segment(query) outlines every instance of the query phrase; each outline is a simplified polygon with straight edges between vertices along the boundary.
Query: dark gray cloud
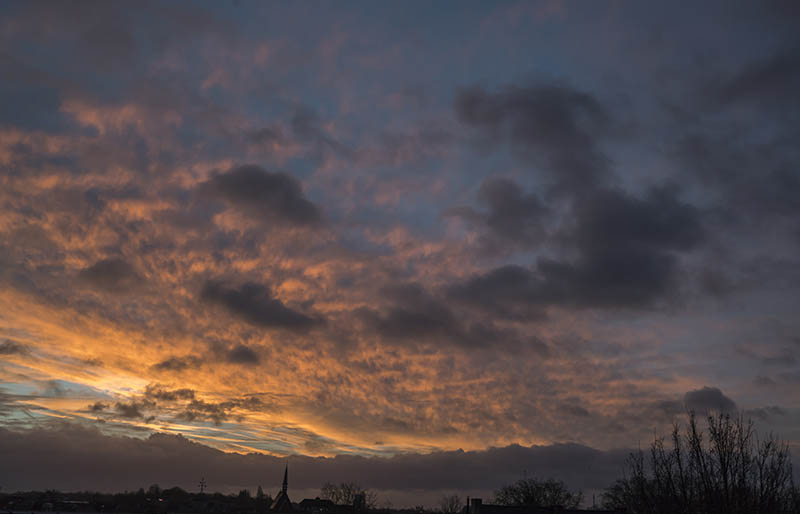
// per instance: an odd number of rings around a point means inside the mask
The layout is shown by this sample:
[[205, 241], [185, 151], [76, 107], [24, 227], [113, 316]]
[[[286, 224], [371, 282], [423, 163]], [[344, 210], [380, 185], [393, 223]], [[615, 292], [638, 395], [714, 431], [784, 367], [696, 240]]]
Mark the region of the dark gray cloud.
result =
[[788, 411], [778, 406], [768, 406], [751, 409], [747, 409], [744, 413], [746, 416], [755, 418], [762, 421], [767, 421], [779, 417], [786, 416]]
[[0, 355], [10, 355], [15, 354], [20, 355], [24, 355], [28, 353], [28, 348], [24, 345], [8, 339], [1, 341], [0, 344]]
[[[196, 486], [196, 475], [200, 469], [213, 490], [234, 491], [245, 487], [253, 489], [261, 483], [266, 487], [279, 487], [286, 459], [265, 455], [245, 455], [225, 453], [174, 435], [155, 434], [146, 439], [107, 436], [90, 429], [67, 425], [54, 429], [41, 429], [17, 432], [0, 428], [0, 451], [6, 458], [0, 460], [0, 475], [7, 478], [4, 487], [10, 490], [50, 487], [65, 490], [95, 490], [106, 491], [133, 490], [151, 483], [159, 483], [162, 487], [179, 486], [189, 489]], [[433, 492], [431, 502], [441, 490], [459, 491], [482, 490], [488, 492], [520, 478], [524, 471], [533, 476], [551, 476], [566, 480], [572, 488], [599, 489], [605, 487], [621, 472], [628, 450], [601, 451], [577, 444], [558, 444], [549, 446], [510, 446], [479, 451], [441, 451], [428, 454], [402, 454], [389, 458], [370, 458], [352, 455], [341, 455], [333, 458], [293, 456], [289, 459], [291, 489], [318, 489], [325, 482], [339, 479], [358, 482], [370, 489], [400, 491]], [[197, 410], [215, 411], [215, 407], [197, 403]]]
[[684, 396], [684, 403], [687, 409], [702, 413], [710, 411], [715, 411], [730, 412], [736, 410], [736, 405], [734, 401], [723, 394], [720, 388], [703, 386], [703, 388], [687, 392]]
[[543, 274], [555, 296], [577, 305], [596, 306], [648, 307], [673, 291], [678, 276], [678, 254], [692, 250], [705, 239], [700, 212], [694, 207], [679, 200], [674, 189], [663, 188], [652, 190], [641, 199], [620, 191], [598, 191], [577, 206], [577, 228], [571, 236], [579, 253], [578, 261], [569, 264], [543, 259], [538, 262], [538, 271]]
[[185, 410], [178, 414], [178, 419], [189, 421], [210, 421], [217, 425], [228, 419], [229, 415], [228, 409], [220, 404], [214, 403], [209, 403], [202, 400], [194, 400], [187, 405]]
[[186, 405], [184, 410], [178, 414], [178, 419], [189, 421], [210, 421], [218, 425], [234, 416], [236, 410], [240, 409], [249, 410], [255, 410], [263, 407], [262, 401], [256, 397], [246, 397], [248, 398], [233, 399], [220, 402], [207, 402], [203, 400], [194, 399]]
[[[736, 403], [722, 392], [719, 388], [705, 386], [701, 388], [686, 392], [682, 398], [668, 399], [653, 402], [651, 406], [657, 413], [665, 415], [670, 419], [687, 414], [692, 411], [699, 415], [703, 416], [712, 411], [727, 413], [737, 410]], [[783, 410], [778, 407], [769, 406], [761, 408], [748, 409], [745, 413], [763, 419], [767, 416], [780, 414]]]
[[760, 362], [763, 366], [772, 367], [793, 367], [798, 361], [795, 349], [787, 346], [781, 347], [772, 347], [766, 344], [753, 345], [752, 343], [749, 345], [741, 345], [736, 347], [735, 351], [740, 354], [750, 359]]
[[361, 317], [383, 336], [392, 339], [418, 338], [437, 335], [446, 337], [459, 330], [455, 314], [444, 304], [429, 295], [420, 284], [403, 284], [384, 288], [382, 292], [383, 296], [391, 301], [392, 305], [385, 314], [379, 315], [374, 311], [361, 311]]
[[150, 399], [164, 401], [191, 400], [195, 399], [195, 391], [187, 388], [175, 389], [167, 389], [159, 385], [153, 384], [149, 384], [145, 390], [145, 396]]
[[704, 234], [699, 211], [691, 205], [683, 202], [678, 198], [679, 190], [669, 187], [650, 189], [642, 199], [618, 190], [600, 190], [577, 205], [578, 227], [575, 233], [576, 244], [587, 253], [599, 252], [598, 248], [621, 245], [627, 247], [639, 247], [660, 250], [690, 250], [704, 239]]
[[560, 402], [556, 407], [557, 411], [562, 414], [573, 417], [580, 417], [585, 418], [591, 416], [591, 413], [584, 407], [573, 402]]
[[144, 418], [143, 409], [153, 404], [148, 403], [140, 403], [133, 401], [128, 403], [122, 402], [117, 402], [115, 405], [116, 413], [123, 418]]
[[295, 226], [312, 226], [320, 222], [321, 214], [317, 206], [305, 198], [300, 183], [293, 177], [283, 172], [270, 172], [253, 165], [244, 165], [232, 169], [226, 173], [214, 175], [201, 186], [201, 191], [220, 197], [231, 205], [260, 221], [286, 223]]
[[[212, 344], [208, 353], [200, 356], [194, 356], [172, 357], [152, 366], [153, 370], [182, 372], [191, 369], [195, 369], [208, 362], [218, 362], [222, 361], [237, 364], [258, 364], [262, 357], [253, 349], [243, 344], [228, 347], [218, 344]], [[149, 385], [146, 396], [156, 399], [188, 399], [194, 392], [188, 389], [169, 390], [163, 389], [158, 386]]]
[[261, 361], [259, 355], [252, 349], [244, 344], [240, 344], [227, 351], [226, 356], [229, 362], [240, 364], [257, 364]]
[[157, 417], [175, 419], [186, 421], [209, 421], [218, 425], [241, 414], [243, 410], [256, 410], [264, 408], [265, 404], [259, 396], [253, 395], [232, 398], [219, 402], [211, 402], [197, 398], [195, 390], [186, 388], [170, 389], [159, 384], [149, 384], [145, 389], [144, 393], [126, 401], [116, 402], [112, 411], [107, 403], [98, 401], [87, 406], [88, 411], [99, 415], [103, 421], [116, 418], [137, 419], [144, 419], [148, 422], [155, 420]]
[[562, 260], [544, 257], [539, 258], [534, 269], [513, 265], [500, 267], [450, 287], [448, 292], [451, 298], [508, 318], [525, 318], [542, 315], [547, 306], [650, 308], [673, 293], [677, 287], [679, 263], [678, 254], [691, 250], [703, 241], [705, 236], [699, 211], [690, 205], [681, 202], [673, 188], [652, 189], [643, 199], [617, 190], [597, 190], [575, 205], [575, 225], [560, 236], [577, 254], [577, 258]]
[[[380, 335], [384, 341], [408, 344], [418, 343], [449, 344], [478, 348], [499, 345], [511, 345], [520, 343], [520, 336], [513, 331], [499, 328], [492, 323], [475, 320], [466, 320], [451, 309], [444, 300], [434, 296], [419, 284], [407, 283], [384, 287], [380, 293], [388, 304], [384, 310], [361, 309], [356, 314], [368, 329]], [[546, 354], [546, 345], [540, 342], [536, 344], [532, 343], [540, 354]]]
[[596, 185], [609, 175], [609, 159], [598, 146], [598, 138], [608, 134], [612, 123], [609, 114], [594, 96], [563, 85], [535, 85], [528, 87], [509, 86], [496, 92], [489, 92], [482, 88], [476, 87], [461, 90], [456, 97], [455, 110], [459, 120], [478, 129], [490, 144], [510, 141], [513, 150], [551, 174], [556, 184], [570, 191], [579, 191]]
[[478, 191], [478, 201], [487, 207], [487, 211], [479, 211], [469, 207], [452, 208], [445, 211], [445, 215], [459, 216], [469, 223], [485, 228], [491, 236], [484, 244], [488, 247], [493, 247], [498, 244], [510, 243], [528, 246], [541, 243], [544, 236], [544, 222], [549, 210], [536, 194], [524, 192], [523, 188], [513, 181], [505, 178], [496, 178], [484, 181]]
[[719, 220], [726, 224], [747, 222], [757, 224], [763, 221], [771, 222], [778, 218], [792, 218], [800, 211], [800, 174], [796, 164], [800, 155], [796, 147], [790, 144], [791, 134], [785, 133], [776, 139], [755, 141], [752, 127], [732, 126], [723, 133], [698, 127], [678, 139], [675, 149], [675, 156], [681, 166], [690, 173], [686, 178], [699, 182], [702, 187], [710, 189], [720, 199], [716, 206]]
[[247, 134], [248, 140], [254, 143], [268, 147], [277, 144], [285, 143], [286, 138], [282, 129], [278, 126], [266, 126], [252, 131]]
[[97, 413], [102, 412], [108, 409], [108, 404], [107, 404], [103, 402], [96, 402], [88, 406], [88, 410], [91, 412]]
[[246, 283], [238, 288], [233, 288], [222, 285], [219, 281], [209, 280], [205, 284], [201, 292], [201, 299], [209, 303], [220, 305], [233, 314], [255, 325], [273, 328], [283, 328], [298, 331], [307, 330], [320, 323], [320, 321], [288, 307], [281, 301], [273, 297], [270, 288], [264, 285], [252, 282]]
[[775, 380], [767, 376], [761, 375], [757, 375], [753, 382], [756, 385], [760, 387], [773, 387], [779, 384]]
[[781, 48], [773, 54], [748, 64], [734, 75], [720, 79], [713, 85], [708, 87], [707, 94], [708, 98], [719, 106], [728, 106], [738, 103], [755, 103], [759, 105], [773, 105], [785, 108], [787, 103], [798, 105], [796, 92], [800, 87], [800, 48]]
[[448, 295], [454, 300], [467, 305], [478, 307], [492, 314], [505, 318], [516, 318], [523, 319], [538, 318], [544, 316], [543, 309], [547, 302], [547, 297], [543, 288], [545, 281], [534, 272], [524, 267], [513, 265], [506, 265], [472, 277], [464, 282], [451, 285], [448, 289]]
[[548, 211], [535, 194], [525, 194], [519, 186], [511, 180], [503, 179], [494, 179], [486, 181], [482, 184], [477, 197], [489, 207], [489, 212], [486, 222], [490, 229], [507, 238], [519, 241], [532, 242], [540, 235], [541, 227], [540, 219]]
[[132, 266], [124, 260], [119, 258], [102, 259], [79, 272], [79, 278], [90, 285], [99, 289], [111, 292], [127, 292], [137, 288], [142, 284], [142, 278]]
[[181, 357], [171, 357], [152, 366], [155, 370], [166, 371], [184, 371], [188, 369], [196, 368], [200, 366], [204, 363], [204, 359], [194, 356], [185, 356]]
[[674, 135], [663, 129], [661, 139], [672, 138], [672, 154], [685, 181], [699, 185], [713, 202], [720, 226], [730, 231], [732, 225], [749, 224], [774, 230], [776, 221], [794, 222], [800, 210], [800, 171], [797, 164], [800, 160], [800, 151], [794, 142], [800, 133], [800, 122], [796, 114], [800, 109], [800, 99], [795, 93], [800, 87], [800, 58], [795, 44], [780, 45], [757, 57], [741, 60], [732, 70], [716, 71], [711, 79], [696, 79], [696, 98], [688, 97], [675, 100], [676, 107], [670, 112], [679, 112]]

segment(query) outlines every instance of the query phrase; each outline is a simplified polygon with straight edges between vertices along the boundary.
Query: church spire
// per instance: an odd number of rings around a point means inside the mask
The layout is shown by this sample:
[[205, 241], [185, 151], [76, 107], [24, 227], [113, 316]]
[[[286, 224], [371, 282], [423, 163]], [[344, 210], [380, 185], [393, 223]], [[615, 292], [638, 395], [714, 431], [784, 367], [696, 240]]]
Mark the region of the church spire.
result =
[[282, 487], [282, 492], [287, 495], [288, 483], [288, 464], [287, 462], [285, 469]]

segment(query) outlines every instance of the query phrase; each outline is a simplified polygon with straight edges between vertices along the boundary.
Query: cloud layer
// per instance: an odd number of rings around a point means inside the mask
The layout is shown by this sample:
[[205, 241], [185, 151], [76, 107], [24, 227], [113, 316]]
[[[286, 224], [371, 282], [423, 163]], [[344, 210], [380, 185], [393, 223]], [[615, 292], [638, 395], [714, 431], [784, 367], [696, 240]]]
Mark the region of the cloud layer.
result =
[[129, 448], [177, 448], [243, 467], [292, 455], [331, 471], [354, 461], [354, 479], [377, 480], [393, 465], [415, 489], [415, 472], [440, 489], [492, 487], [465, 475], [450, 483], [413, 466], [489, 468], [505, 478], [571, 453], [608, 464], [616, 449], [649, 439], [691, 409], [746, 413], [796, 446], [800, 438], [800, 325], [795, 312], [800, 288], [798, 174], [797, 20], [781, 2], [710, 2], [690, 8], [624, 2], [610, 9], [553, 2], [448, 7], [375, 5], [360, 10], [322, 2], [311, 14], [299, 5], [153, 4], [6, 2], [0, 9], [0, 258], [0, 440], [68, 452], [73, 441]]

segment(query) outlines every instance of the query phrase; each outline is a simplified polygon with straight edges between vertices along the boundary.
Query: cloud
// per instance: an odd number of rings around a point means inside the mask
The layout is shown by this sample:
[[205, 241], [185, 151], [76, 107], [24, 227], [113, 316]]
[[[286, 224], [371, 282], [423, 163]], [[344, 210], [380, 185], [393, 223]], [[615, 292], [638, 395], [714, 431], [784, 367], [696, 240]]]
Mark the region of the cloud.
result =
[[143, 280], [133, 267], [124, 260], [119, 258], [113, 258], [109, 259], [103, 259], [84, 269], [79, 272], [79, 278], [85, 282], [99, 289], [111, 292], [128, 292], [139, 287]]
[[154, 365], [153, 368], [160, 371], [183, 371], [201, 366], [204, 362], [204, 360], [195, 356], [185, 356], [181, 357], [171, 357]]
[[760, 387], [773, 387], [779, 384], [775, 380], [767, 376], [759, 375], [753, 380], [754, 384]]
[[585, 408], [579, 405], [572, 403], [561, 402], [556, 406], [556, 410], [560, 413], [568, 416], [586, 418], [591, 417], [591, 413]]
[[535, 85], [528, 87], [508, 86], [496, 92], [489, 92], [479, 87], [463, 89], [456, 95], [455, 110], [459, 120], [480, 130], [484, 138], [491, 144], [496, 144], [507, 140], [518, 154], [541, 166], [554, 180], [556, 184], [570, 191], [579, 191], [599, 184], [609, 173], [609, 160], [599, 148], [597, 139], [609, 132], [611, 120], [607, 111], [593, 96], [564, 85]]
[[229, 362], [240, 364], [257, 364], [261, 361], [259, 355], [253, 350], [246, 345], [240, 344], [230, 349], [226, 355]]
[[88, 410], [91, 412], [97, 413], [105, 411], [108, 407], [108, 404], [107, 404], [103, 402], [96, 402], [88, 406]]
[[448, 290], [450, 298], [508, 318], [520, 318], [543, 315], [548, 305], [596, 308], [650, 308], [676, 290], [678, 277], [678, 254], [693, 249], [703, 241], [705, 236], [699, 211], [692, 206], [679, 201], [674, 189], [652, 189], [643, 199], [621, 191], [599, 190], [586, 196], [575, 208], [575, 224], [560, 236], [575, 249], [577, 258], [560, 260], [546, 257], [539, 258], [534, 269], [513, 265], [503, 266], [450, 286]]
[[374, 310], [361, 311], [361, 318], [366, 321], [378, 332], [386, 338], [393, 339], [417, 338], [434, 335], [442, 335], [446, 336], [458, 331], [457, 322], [454, 313], [445, 305], [433, 298], [418, 284], [403, 284], [382, 289], [382, 294], [390, 299], [392, 305], [384, 315], [378, 315]]
[[229, 415], [228, 410], [222, 405], [214, 403], [208, 403], [202, 400], [194, 400], [187, 405], [185, 410], [178, 414], [178, 418], [188, 421], [201, 421], [206, 420], [211, 421], [218, 426], [224, 421], [228, 419]]
[[116, 412], [123, 418], [144, 418], [142, 411], [143, 408], [148, 406], [150, 404], [142, 404], [135, 402], [123, 403], [125, 402], [117, 402], [115, 405]]
[[470, 306], [477, 307], [492, 314], [505, 318], [531, 319], [544, 316], [543, 308], [546, 306], [548, 298], [544, 287], [546, 282], [534, 272], [526, 268], [515, 265], [506, 265], [472, 277], [461, 283], [457, 283], [448, 287], [448, 295], [454, 300]]
[[752, 416], [762, 421], [767, 421], [777, 416], [786, 416], [788, 411], [778, 406], [768, 406], [752, 409], [747, 409], [745, 412], [747, 416]]
[[156, 400], [165, 401], [188, 400], [193, 400], [195, 397], [195, 391], [187, 388], [175, 389], [171, 390], [155, 384], [149, 384], [146, 388], [144, 393], [146, 397]]
[[478, 198], [490, 208], [486, 221], [487, 226], [496, 233], [513, 240], [528, 242], [535, 241], [541, 233], [540, 219], [547, 211], [535, 194], [524, 194], [519, 186], [513, 181], [506, 179], [492, 179], [484, 182], [479, 189]]
[[771, 223], [776, 219], [796, 217], [800, 209], [797, 198], [800, 193], [800, 179], [793, 164], [798, 158], [797, 148], [786, 141], [794, 129], [786, 129], [773, 140], [764, 141], [760, 134], [756, 134], [750, 125], [732, 125], [727, 132], [722, 133], [701, 128], [689, 131], [677, 139], [674, 155], [681, 167], [687, 171], [686, 178], [700, 183], [703, 187], [711, 189], [719, 199], [715, 207], [721, 224], [729, 226], [746, 222], [757, 224], [765, 221]]
[[[14, 431], [0, 428], [0, 451], [6, 457], [0, 461], [0, 474], [9, 479], [3, 486], [11, 490], [39, 488], [43, 484], [55, 489], [112, 491], [133, 490], [151, 483], [158, 483], [164, 487], [179, 486], [188, 489], [196, 485], [196, 475], [200, 469], [213, 490], [231, 491], [263, 484], [278, 488], [286, 459], [267, 455], [224, 453], [177, 435], [154, 434], [145, 439], [102, 435], [97, 431], [70, 425], [63, 425], [55, 428]], [[389, 494], [390, 490], [430, 494], [430, 502], [435, 502], [442, 490], [459, 491], [482, 490], [487, 493], [519, 478], [525, 469], [531, 476], [552, 476], [566, 480], [571, 488], [598, 489], [605, 487], [621, 472], [628, 450], [601, 451], [577, 444], [557, 444], [548, 446], [508, 446], [479, 451], [437, 451], [427, 454], [402, 454], [389, 458], [369, 458], [352, 455], [342, 455], [332, 458], [296, 456], [289, 457], [290, 489], [318, 489], [324, 482], [339, 479], [359, 482], [365, 487]], [[197, 405], [199, 409], [214, 411], [215, 407]]]
[[28, 349], [25, 345], [6, 339], [0, 343], [0, 355], [25, 355], [28, 353]]
[[699, 412], [718, 411], [727, 412], [736, 411], [736, 406], [735, 402], [723, 394], [719, 388], [703, 386], [703, 388], [687, 392], [684, 396], [684, 403], [687, 409]]
[[798, 126], [795, 114], [800, 108], [800, 100], [794, 92], [800, 87], [800, 61], [796, 42], [788, 45], [779, 45], [756, 57], [744, 61], [738, 60], [733, 71], [715, 72], [712, 79], [698, 80], [694, 87], [700, 93], [694, 98], [679, 99], [680, 107], [676, 107], [678, 128], [673, 135], [664, 130], [665, 138], [672, 137], [672, 153], [684, 181], [695, 183], [713, 200], [719, 224], [728, 230], [742, 224], [774, 230], [776, 220], [794, 223], [800, 210], [800, 178], [796, 172], [800, 153], [793, 141], [797, 138]]
[[177, 420], [193, 422], [210, 421], [217, 425], [235, 416], [240, 422], [242, 411], [261, 410], [265, 405], [260, 397], [253, 395], [231, 398], [218, 402], [210, 401], [199, 398], [196, 391], [188, 388], [170, 389], [160, 384], [150, 383], [143, 392], [125, 401], [115, 402], [113, 411], [109, 411], [109, 404], [99, 401], [87, 406], [88, 411], [103, 416], [104, 420], [119, 418], [132, 420], [143, 419], [149, 423], [158, 417], [163, 423]]
[[239, 210], [259, 221], [268, 223], [273, 222], [285, 223], [292, 226], [305, 227], [316, 225], [321, 221], [321, 213], [317, 206], [305, 198], [300, 183], [293, 177], [283, 172], [270, 172], [254, 165], [243, 165], [232, 169], [226, 173], [213, 175], [208, 181], [201, 185], [201, 190], [225, 200], [230, 206]]
[[[745, 391], [758, 373], [764, 386], [745, 395], [756, 404], [776, 391], [790, 396], [800, 382], [797, 353], [763, 352], [757, 360], [719, 358], [719, 345], [770, 348], [772, 335], [759, 320], [785, 324], [787, 333], [800, 334], [791, 306], [797, 304], [800, 185], [798, 178], [796, 44], [784, 45], [773, 23], [741, 18], [741, 10], [702, 7], [700, 17], [646, 9], [649, 19], [621, 9], [609, 18], [617, 38], [583, 25], [599, 13], [581, 8], [558, 20], [566, 30], [540, 32], [514, 7], [502, 32], [481, 23], [496, 7], [468, 11], [460, 20], [481, 28], [481, 48], [464, 67], [462, 31], [431, 31], [439, 43], [427, 55], [390, 12], [376, 13], [369, 31], [351, 30], [360, 17], [337, 19], [336, 9], [322, 8], [315, 22], [288, 4], [256, 14], [243, 5], [233, 14], [175, 7], [120, 8], [56, 3], [0, 5], [5, 56], [0, 52], [0, 162], [0, 230], [0, 379], [21, 396], [2, 424], [31, 424], [27, 415], [102, 418], [105, 430], [139, 425], [155, 413], [160, 425], [221, 448], [262, 448], [268, 451], [385, 453], [443, 446], [485, 447], [514, 441], [575, 440], [608, 447], [632, 440], [683, 407], [683, 392], [713, 376], [722, 390]], [[223, 405], [233, 393], [275, 395], [280, 414]], [[565, 81], [506, 84], [523, 62], [537, 62]], [[412, 105], [387, 98], [408, 79], [426, 89], [425, 100]], [[252, 15], [281, 21], [277, 31], [237, 22]], [[349, 62], [345, 75], [320, 72], [320, 58], [328, 66]], [[666, 45], [655, 25], [687, 35]], [[321, 26], [294, 37], [294, 19]], [[634, 138], [617, 137], [628, 118], [638, 128]], [[451, 206], [467, 227], [436, 215]], [[280, 426], [300, 422], [315, 435], [300, 435]], [[125, 418], [116, 411], [118, 400], [142, 417]], [[683, 141], [688, 153], [671, 162], [673, 144]], [[757, 219], [757, 230], [719, 219]], [[673, 98], [685, 119], [666, 113]], [[84, 394], [75, 384], [107, 384]], [[488, 154], [476, 159], [475, 143], [485, 143]], [[789, 428], [795, 415], [790, 404], [783, 419]], [[329, 43], [331, 25], [343, 46]], [[486, 87], [456, 90], [484, 79]], [[224, 432], [206, 424], [225, 419]], [[685, 366], [689, 339], [693, 366]], [[682, 188], [656, 187], [672, 180]], [[87, 411], [98, 400], [106, 409]]]
[[178, 414], [178, 419], [189, 421], [210, 421], [218, 425], [232, 417], [235, 411], [240, 409], [251, 410], [258, 409], [263, 407], [261, 400], [256, 397], [248, 397], [246, 398], [229, 400], [222, 402], [209, 402], [202, 400], [194, 399], [186, 405], [184, 410]]
[[287, 307], [283, 302], [273, 296], [268, 286], [252, 282], [246, 283], [238, 288], [230, 288], [223, 285], [218, 281], [208, 280], [201, 291], [201, 299], [209, 303], [220, 305], [233, 314], [257, 326], [273, 328], [282, 328], [297, 331], [307, 330], [320, 323], [320, 321]]
[[287, 140], [282, 130], [279, 126], [267, 126], [249, 132], [247, 136], [251, 142], [268, 147], [282, 144]]
[[768, 104], [783, 106], [787, 103], [797, 103], [795, 92], [800, 86], [800, 48], [782, 48], [769, 56], [750, 63], [733, 76], [724, 78], [708, 88], [707, 93], [709, 100], [720, 106], [729, 106], [735, 103], [754, 102], [759, 105]]
[[384, 287], [380, 294], [387, 300], [388, 306], [382, 310], [364, 308], [357, 311], [357, 315], [366, 326], [387, 342], [448, 344], [477, 348], [502, 344], [506, 345], [519, 343], [519, 337], [514, 331], [497, 329], [492, 323], [465, 319], [457, 314], [444, 302], [432, 295], [419, 284], [413, 283], [407, 283]]
[[527, 193], [514, 181], [503, 178], [493, 178], [483, 182], [477, 194], [479, 202], [487, 206], [488, 211], [478, 211], [469, 207], [460, 207], [448, 209], [444, 215], [459, 216], [469, 223], [476, 224], [485, 229], [491, 237], [483, 244], [490, 248], [502, 243], [509, 243], [527, 246], [536, 245], [542, 242], [544, 235], [544, 222], [549, 210], [535, 193]]

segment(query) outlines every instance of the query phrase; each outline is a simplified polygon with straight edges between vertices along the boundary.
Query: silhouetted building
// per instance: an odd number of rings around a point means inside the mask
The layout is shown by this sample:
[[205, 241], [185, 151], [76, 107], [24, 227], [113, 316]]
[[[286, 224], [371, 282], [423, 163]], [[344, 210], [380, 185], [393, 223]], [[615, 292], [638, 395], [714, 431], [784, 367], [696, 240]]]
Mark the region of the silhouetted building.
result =
[[302, 511], [308, 514], [357, 514], [362, 513], [367, 510], [366, 501], [366, 495], [363, 493], [354, 494], [352, 505], [345, 505], [337, 504], [329, 499], [320, 499], [319, 497], [312, 499], [305, 499], [295, 506], [297, 510]]
[[338, 512], [338, 506], [332, 501], [328, 499], [322, 499], [318, 498], [311, 499], [307, 498], [301, 501], [297, 506], [299, 510], [314, 514], [329, 514]]
[[288, 465], [287, 463], [285, 470], [282, 487], [282, 490], [278, 493], [270, 507], [270, 511], [275, 512], [294, 512], [292, 505], [287, 493], [288, 487]]

